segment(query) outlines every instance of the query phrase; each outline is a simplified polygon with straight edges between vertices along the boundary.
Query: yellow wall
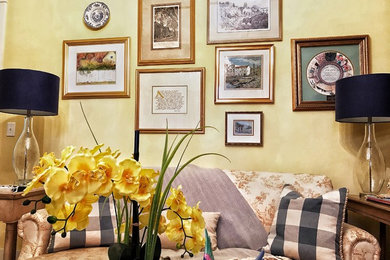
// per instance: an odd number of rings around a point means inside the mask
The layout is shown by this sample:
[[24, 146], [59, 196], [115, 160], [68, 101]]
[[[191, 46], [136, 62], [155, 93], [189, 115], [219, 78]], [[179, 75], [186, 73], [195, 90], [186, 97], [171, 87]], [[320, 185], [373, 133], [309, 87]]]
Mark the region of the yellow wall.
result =
[[[328, 175], [333, 181], [335, 187], [347, 186], [353, 194], [358, 192], [358, 188], [352, 177], [352, 168], [353, 160], [363, 136], [363, 127], [358, 125], [341, 124], [334, 121], [334, 111], [318, 112], [292, 112], [291, 69], [290, 38], [297, 38], [369, 34], [370, 72], [390, 72], [390, 26], [389, 22], [390, 1], [386, 0], [329, 0], [325, 1], [309, 0], [283, 0], [283, 41], [275, 42], [275, 103], [266, 105], [214, 105], [214, 64], [215, 46], [206, 44], [207, 20], [207, 0], [196, 0], [196, 63], [191, 65], [158, 66], [154, 67], [206, 67], [206, 124], [215, 127], [220, 131], [206, 130], [206, 134], [196, 136], [188, 156], [207, 151], [223, 153], [231, 159], [231, 163], [219, 158], [209, 158], [200, 160], [197, 164], [208, 167], [288, 172], [301, 172]], [[100, 99], [82, 100], [84, 108], [98, 140], [127, 155], [132, 154], [135, 111], [135, 75], [137, 52], [137, 0], [105, 0], [111, 11], [111, 20], [103, 30], [93, 31], [84, 26], [82, 19], [84, 9], [92, 1], [80, 0], [11, 0], [8, 4], [8, 11], [4, 63], [4, 68], [18, 67], [42, 70], [62, 76], [62, 40], [129, 36], [131, 40], [130, 99]], [[58, 117], [37, 118], [35, 131], [40, 140], [41, 151], [53, 151], [58, 154], [64, 146], [72, 144], [78, 146], [93, 146], [94, 142], [82, 117], [78, 100], [60, 100], [59, 113]], [[225, 111], [264, 111], [264, 147], [225, 147], [224, 142]], [[1, 172], [0, 181], [7, 184], [12, 177], [11, 154], [16, 138], [5, 137], [6, 122], [17, 120], [17, 131], [21, 132], [22, 122], [18, 117], [0, 114], [0, 164]], [[163, 135], [142, 134], [140, 141], [140, 160], [145, 165], [159, 165], [163, 143]], [[390, 126], [386, 124], [377, 127], [377, 138], [385, 154], [386, 161], [390, 162]]]

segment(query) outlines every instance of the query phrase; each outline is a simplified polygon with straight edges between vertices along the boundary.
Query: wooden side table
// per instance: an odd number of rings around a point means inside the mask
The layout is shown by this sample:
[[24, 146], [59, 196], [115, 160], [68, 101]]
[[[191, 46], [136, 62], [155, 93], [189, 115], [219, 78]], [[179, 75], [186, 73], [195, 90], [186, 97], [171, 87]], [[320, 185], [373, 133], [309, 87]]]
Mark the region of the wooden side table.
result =
[[381, 260], [385, 260], [387, 250], [386, 245], [386, 225], [390, 225], [390, 206], [385, 204], [368, 201], [364, 198], [361, 198], [357, 195], [349, 195], [348, 198], [347, 209], [356, 213], [370, 218], [380, 223], [380, 228], [379, 241], [381, 249]]
[[[9, 190], [4, 189], [0, 191], [0, 221], [6, 222], [6, 228], [4, 245], [3, 260], [14, 260], [16, 256], [17, 227], [18, 221], [22, 215], [26, 213], [31, 211], [34, 207], [34, 203], [32, 203], [28, 206], [23, 206], [22, 204], [24, 200], [28, 199], [32, 200], [41, 199], [45, 193], [43, 188], [33, 190], [25, 196], [22, 196], [22, 192], [13, 192]], [[43, 208], [43, 203], [38, 203], [38, 208]]]

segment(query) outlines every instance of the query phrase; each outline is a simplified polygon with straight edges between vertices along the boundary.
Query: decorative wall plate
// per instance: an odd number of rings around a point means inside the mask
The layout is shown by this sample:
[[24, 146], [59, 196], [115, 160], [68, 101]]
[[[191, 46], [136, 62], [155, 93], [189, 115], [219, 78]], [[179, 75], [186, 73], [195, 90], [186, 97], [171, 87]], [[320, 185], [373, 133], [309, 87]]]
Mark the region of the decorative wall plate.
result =
[[354, 69], [352, 64], [349, 58], [343, 54], [339, 52], [333, 51], [325, 51], [316, 55], [312, 58], [308, 64], [307, 69], [307, 79], [311, 87], [317, 92], [323, 95], [329, 96], [335, 94], [335, 85], [336, 81], [342, 78], [349, 77], [354, 75]]
[[94, 2], [90, 4], [89, 4], [87, 8], [85, 9], [84, 14], [84, 22], [89, 28], [94, 29], [99, 29], [105, 26], [107, 23], [109, 19], [110, 15], [110, 11], [107, 5], [102, 2]]

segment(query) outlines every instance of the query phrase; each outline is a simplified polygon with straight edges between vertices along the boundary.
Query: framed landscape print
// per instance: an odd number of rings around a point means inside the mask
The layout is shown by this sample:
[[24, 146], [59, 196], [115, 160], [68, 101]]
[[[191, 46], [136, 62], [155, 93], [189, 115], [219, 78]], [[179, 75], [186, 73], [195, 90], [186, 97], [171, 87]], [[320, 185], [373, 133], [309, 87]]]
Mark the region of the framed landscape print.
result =
[[195, 0], [138, 0], [138, 65], [184, 64], [195, 63], [195, 28]]
[[129, 60], [128, 56], [129, 50], [129, 37], [123, 37], [121, 38], [91, 39], [85, 40], [69, 40], [63, 42], [63, 68], [62, 99], [93, 98], [112, 98], [129, 97]]
[[267, 41], [277, 41], [282, 40], [282, 0], [208, 0], [208, 23], [207, 44], [224, 43], [252, 42]]
[[225, 112], [225, 125], [226, 123], [225, 132], [225, 145], [238, 145], [259, 146], [263, 145], [263, 112]]
[[136, 129], [139, 129], [141, 133], [165, 133], [168, 122], [168, 131], [171, 133], [186, 133], [191, 131], [195, 128], [200, 128], [195, 132], [204, 134], [204, 94], [205, 68], [186, 68], [184, 69], [140, 69], [136, 71], [136, 92], [137, 96], [136, 105]]
[[291, 39], [292, 57], [292, 68], [293, 82], [292, 86], [293, 98], [293, 111], [332, 110], [335, 108], [335, 89], [336, 81], [343, 78], [363, 74], [369, 73], [368, 54], [368, 35], [360, 35], [358, 36], [350, 36], [319, 38]]
[[274, 65], [274, 45], [251, 45], [249, 46], [232, 46], [226, 47], [222, 46], [216, 47], [216, 62], [215, 85], [215, 104], [228, 103], [274, 103], [273, 81]]

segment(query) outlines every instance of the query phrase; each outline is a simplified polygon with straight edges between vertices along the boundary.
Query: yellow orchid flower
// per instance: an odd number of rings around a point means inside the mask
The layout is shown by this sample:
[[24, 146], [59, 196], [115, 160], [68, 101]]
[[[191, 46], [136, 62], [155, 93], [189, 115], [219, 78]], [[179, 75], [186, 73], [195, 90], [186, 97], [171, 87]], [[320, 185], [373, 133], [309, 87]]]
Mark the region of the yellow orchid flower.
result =
[[92, 205], [88, 204], [78, 204], [76, 205], [65, 205], [65, 214], [66, 216], [70, 216], [67, 221], [66, 227], [66, 231], [70, 231], [74, 229], [81, 230], [85, 229], [88, 225], [89, 223], [89, 219], [88, 215], [92, 210]]
[[56, 165], [61, 168], [63, 168], [65, 166], [65, 162], [69, 159], [74, 151], [75, 147], [73, 146], [68, 146], [62, 150], [61, 154], [61, 158], [60, 160], [56, 160]]
[[190, 233], [190, 238], [186, 240], [185, 245], [187, 249], [188, 250], [192, 251], [195, 254], [197, 254], [203, 247], [204, 249], [205, 241], [203, 234], [203, 230], [198, 230], [198, 231], [194, 233], [195, 232]]
[[119, 172], [119, 167], [116, 160], [113, 156], [109, 155], [101, 158], [98, 162], [97, 166], [100, 171], [101, 171], [102, 175], [100, 181], [101, 185], [99, 189], [96, 192], [97, 194], [102, 195], [107, 197], [112, 191], [113, 184], [112, 179], [114, 179], [118, 178]]
[[23, 192], [23, 196], [30, 192], [32, 189], [41, 187], [45, 182], [48, 177], [53, 171], [55, 169], [51, 168], [48, 168], [36, 175], [34, 177], [27, 185], [24, 191]]
[[74, 204], [78, 202], [83, 199], [83, 198], [87, 193], [87, 186], [73, 177], [64, 169], [60, 168], [56, 168], [52, 174], [48, 178], [44, 185], [45, 190], [47, 195], [53, 200], [51, 201], [56, 201], [59, 205], [63, 204], [65, 200], [71, 204]]
[[177, 243], [182, 243], [184, 236], [181, 220], [178, 218], [171, 220], [167, 225], [165, 232], [166, 236], [167, 234], [168, 239]]
[[204, 219], [202, 215], [202, 211], [199, 208], [199, 201], [196, 206], [192, 208], [190, 218], [191, 216], [191, 230], [193, 233], [199, 231], [197, 230], [201, 230], [203, 231], [205, 227], [205, 223]]
[[131, 195], [131, 200], [135, 200], [139, 203], [142, 208], [146, 207], [151, 204], [151, 200], [152, 196], [154, 193], [154, 185], [156, 182], [154, 178], [156, 172], [152, 169], [142, 169], [140, 173], [139, 183], [139, 187], [137, 192]]
[[139, 185], [139, 177], [141, 171], [141, 167], [140, 163], [133, 159], [126, 159], [119, 163], [120, 171], [118, 178], [114, 179], [114, 188], [118, 193], [119, 194], [124, 196], [128, 196], [138, 191]]
[[[178, 214], [183, 218], [187, 218], [190, 216], [191, 212], [191, 208], [187, 206], [186, 200], [182, 191], [182, 187], [180, 184], [177, 189], [171, 188], [171, 195], [167, 198], [166, 203], [167, 206], [174, 212], [168, 211], [167, 216], [168, 219], [178, 218], [177, 213]], [[175, 211], [177, 214], [174, 213]]]
[[100, 188], [101, 184], [100, 180], [103, 174], [101, 171], [97, 170], [96, 162], [93, 156], [88, 154], [83, 155], [81, 154], [77, 154], [73, 157], [72, 157], [68, 165], [68, 170], [70, 174], [80, 182], [85, 183], [88, 188], [87, 193], [93, 193]]

